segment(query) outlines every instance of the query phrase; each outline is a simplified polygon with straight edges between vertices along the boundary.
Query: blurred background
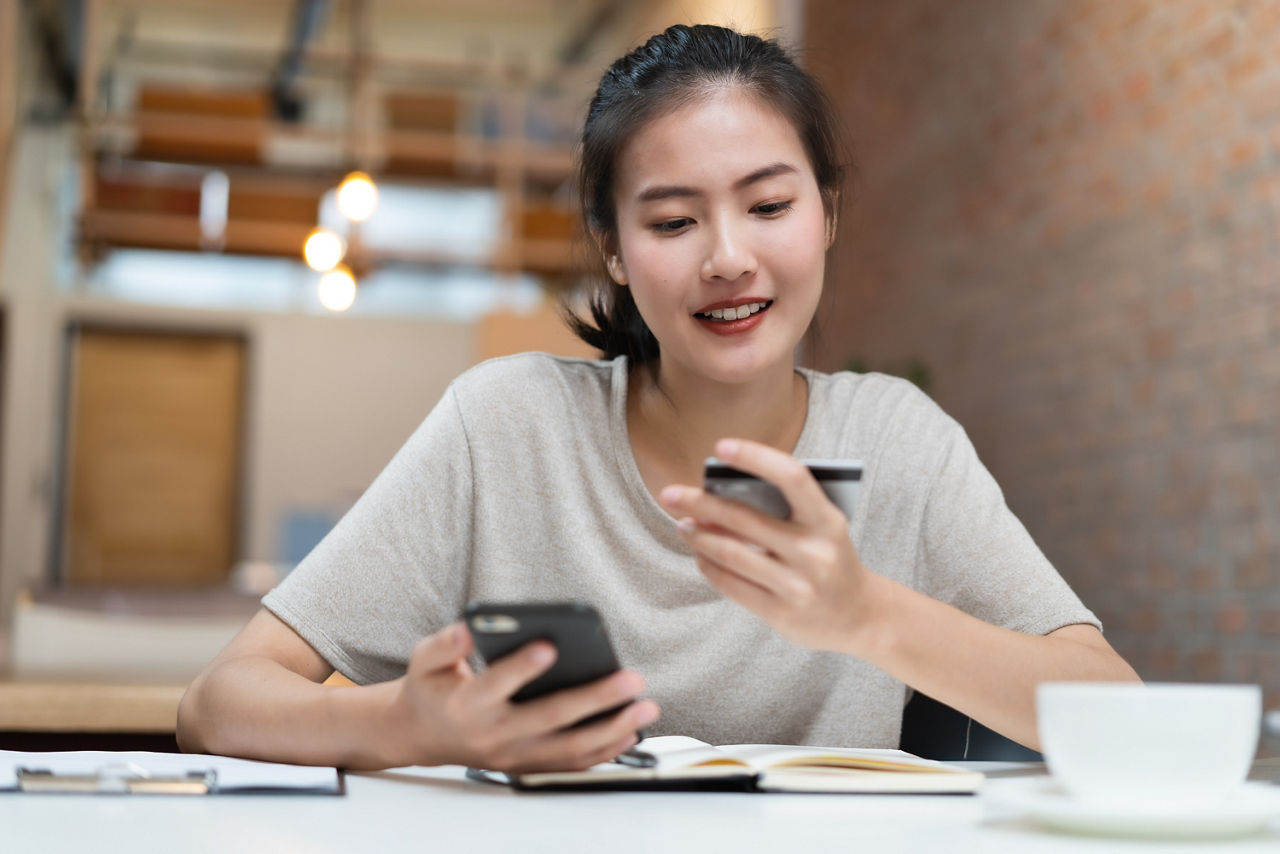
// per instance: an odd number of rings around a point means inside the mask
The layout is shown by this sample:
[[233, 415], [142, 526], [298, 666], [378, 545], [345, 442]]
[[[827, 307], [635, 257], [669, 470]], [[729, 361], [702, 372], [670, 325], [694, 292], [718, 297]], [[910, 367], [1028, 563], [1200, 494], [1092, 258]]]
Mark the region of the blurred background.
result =
[[585, 270], [571, 183], [573, 140], [598, 75], [617, 56], [672, 23], [721, 23], [781, 39], [828, 88], [852, 141], [850, 181], [811, 362], [820, 369], [882, 370], [915, 380], [966, 427], [1018, 516], [1104, 625], [1111, 641], [1148, 680], [1259, 682], [1280, 707], [1280, 2], [1252, 0], [755, 0], [0, 0], [0, 731], [166, 731], [182, 686], [256, 609], [256, 597], [290, 570], [357, 498], [458, 373], [482, 359], [528, 349], [593, 356], [561, 327], [556, 300], [574, 300]]

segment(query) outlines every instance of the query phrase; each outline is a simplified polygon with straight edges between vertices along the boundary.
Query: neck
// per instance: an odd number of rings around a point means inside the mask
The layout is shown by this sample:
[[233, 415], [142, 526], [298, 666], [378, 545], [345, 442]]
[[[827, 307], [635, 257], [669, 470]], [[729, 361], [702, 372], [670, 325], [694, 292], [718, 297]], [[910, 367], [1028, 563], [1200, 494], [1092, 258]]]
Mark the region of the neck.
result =
[[674, 371], [664, 371], [660, 361], [652, 371], [640, 369], [633, 372], [628, 394], [628, 419], [634, 452], [660, 454], [669, 466], [693, 475], [701, 472], [703, 458], [714, 455], [715, 441], [728, 437], [749, 439], [792, 453], [806, 419], [808, 390], [806, 382], [789, 363], [748, 382], [731, 384], [714, 383]]

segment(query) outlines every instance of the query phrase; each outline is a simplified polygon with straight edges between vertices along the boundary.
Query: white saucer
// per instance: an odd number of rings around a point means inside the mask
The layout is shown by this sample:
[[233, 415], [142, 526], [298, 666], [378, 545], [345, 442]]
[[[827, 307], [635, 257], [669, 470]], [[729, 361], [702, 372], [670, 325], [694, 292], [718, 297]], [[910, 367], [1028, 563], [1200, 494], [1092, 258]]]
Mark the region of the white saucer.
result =
[[1036, 779], [988, 787], [992, 802], [1016, 809], [1037, 822], [1055, 829], [1092, 835], [1177, 838], [1200, 838], [1242, 836], [1263, 831], [1273, 818], [1280, 817], [1280, 787], [1267, 783], [1246, 783], [1224, 803], [1202, 808], [1166, 808], [1113, 806], [1081, 801], [1069, 795], [1052, 779]]

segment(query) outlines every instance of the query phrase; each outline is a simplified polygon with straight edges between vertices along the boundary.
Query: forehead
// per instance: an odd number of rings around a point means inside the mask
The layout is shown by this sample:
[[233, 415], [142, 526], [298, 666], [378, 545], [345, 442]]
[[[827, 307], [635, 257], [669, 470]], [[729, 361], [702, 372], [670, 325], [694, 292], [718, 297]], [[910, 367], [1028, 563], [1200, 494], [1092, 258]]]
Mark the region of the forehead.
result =
[[649, 121], [624, 145], [619, 155], [617, 197], [621, 202], [652, 185], [680, 185], [710, 192], [724, 188], [760, 168], [780, 161], [795, 167], [800, 175], [813, 179], [811, 166], [801, 139], [788, 117], [758, 96], [738, 89], [723, 88], [684, 104]]

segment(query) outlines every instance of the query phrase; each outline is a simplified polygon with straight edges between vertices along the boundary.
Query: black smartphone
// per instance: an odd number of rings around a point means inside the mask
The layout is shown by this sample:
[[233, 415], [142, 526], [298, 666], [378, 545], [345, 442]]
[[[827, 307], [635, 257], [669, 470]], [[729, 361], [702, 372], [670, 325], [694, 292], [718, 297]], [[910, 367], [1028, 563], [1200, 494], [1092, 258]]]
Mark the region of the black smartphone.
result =
[[[535, 640], [544, 639], [556, 646], [558, 656], [551, 668], [521, 688], [511, 699], [517, 703], [599, 679], [618, 670], [619, 665], [599, 614], [591, 605], [581, 602], [524, 603], [516, 604], [473, 602], [465, 607], [464, 620], [475, 641], [476, 647], [486, 664], [490, 664]], [[581, 721], [578, 726], [604, 717], [618, 709], [613, 709]]]
[[[791, 508], [779, 489], [771, 484], [749, 473], [734, 468], [712, 456], [704, 461], [704, 489], [708, 492], [746, 503], [767, 514], [783, 519], [790, 518]], [[864, 467], [862, 462], [849, 460], [811, 460], [802, 460], [829, 499], [842, 511], [847, 518], [851, 518], [855, 507]]]

